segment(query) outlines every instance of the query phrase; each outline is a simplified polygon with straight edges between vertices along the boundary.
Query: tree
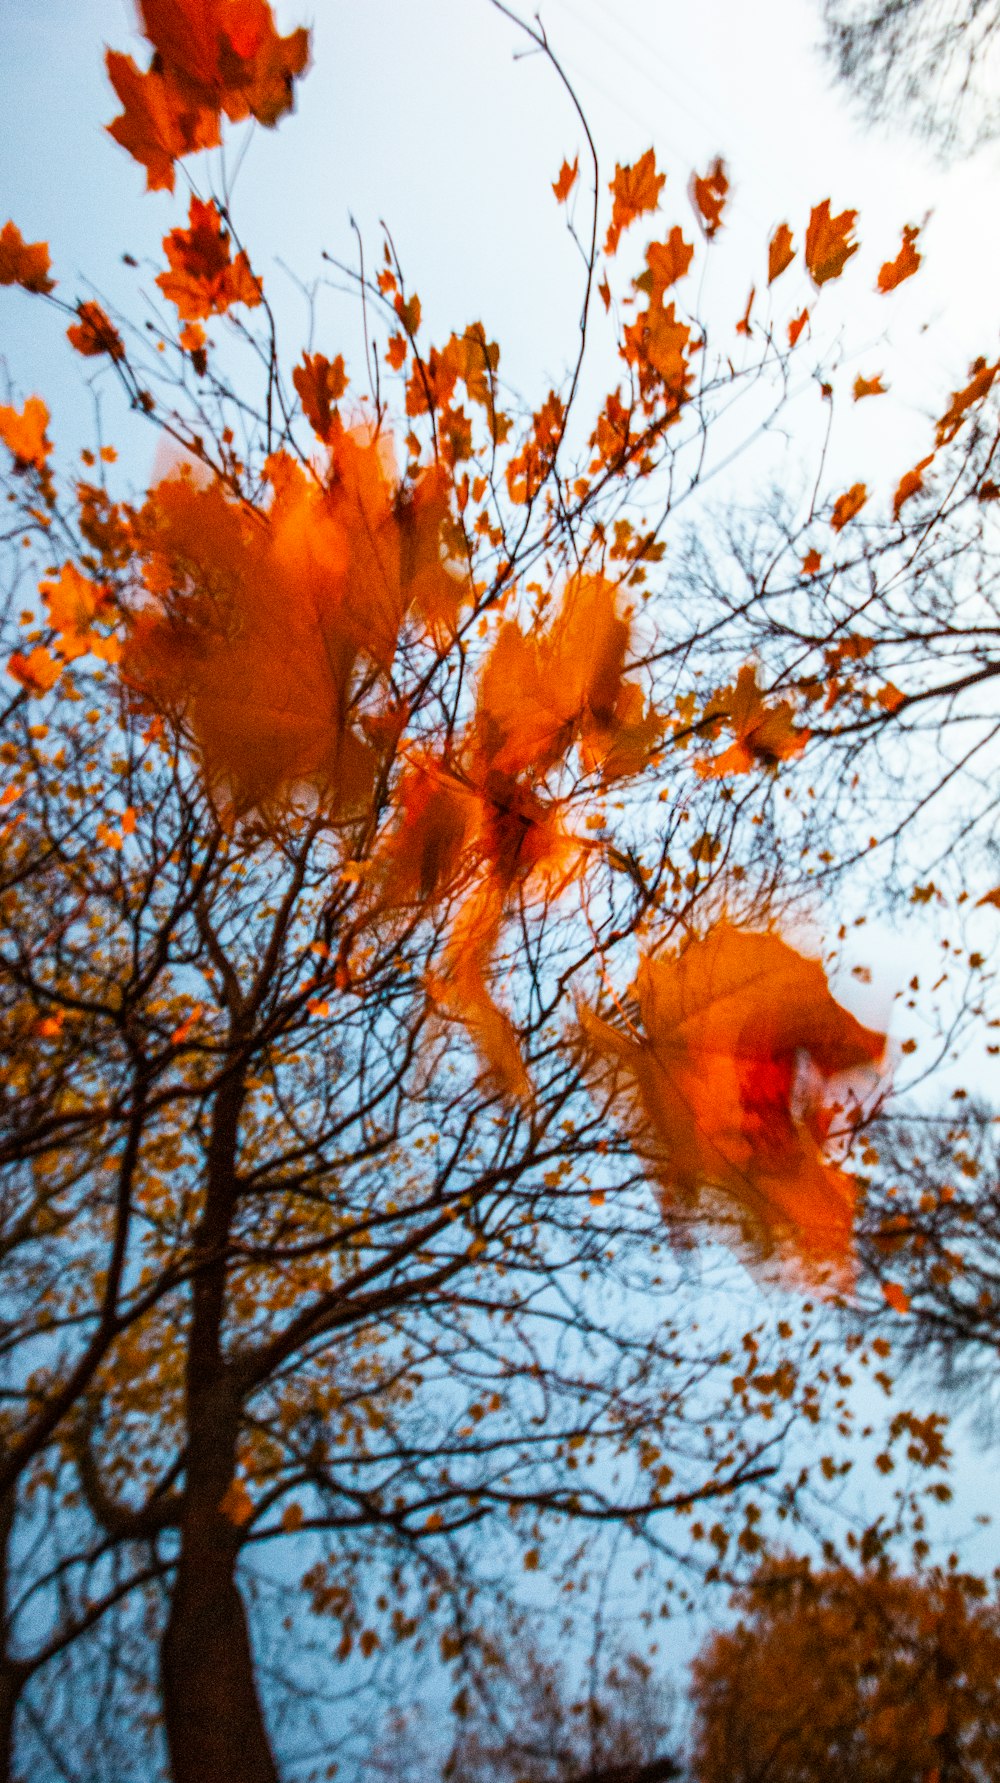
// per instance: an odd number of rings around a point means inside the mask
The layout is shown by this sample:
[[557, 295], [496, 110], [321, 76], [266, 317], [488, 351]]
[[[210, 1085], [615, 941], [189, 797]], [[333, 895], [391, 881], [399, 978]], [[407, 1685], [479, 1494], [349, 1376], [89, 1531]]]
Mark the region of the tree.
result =
[[733, 1630], [712, 1636], [693, 1669], [696, 1714], [693, 1773], [698, 1783], [818, 1782], [834, 1773], [882, 1783], [936, 1777], [943, 1783], [969, 1783], [995, 1774], [1000, 1750], [1000, 1614], [980, 1583], [955, 1572], [907, 1576], [877, 1567], [856, 1574], [841, 1568], [813, 1573], [796, 1562], [767, 1565], [742, 1600], [744, 1615]]
[[[278, 1774], [243, 1591], [253, 1554], [277, 1542], [297, 1557], [306, 1604], [339, 1626], [339, 1659], [438, 1633], [446, 1661], [468, 1669], [509, 1580], [563, 1558], [570, 1583], [605, 1529], [656, 1543], [672, 1514], [722, 1555], [759, 1552], [762, 1491], [790, 1515], [797, 1487], [780, 1476], [781, 1442], [798, 1417], [816, 1424], [840, 1383], [810, 1377], [808, 1319], [693, 1330], [680, 1294], [685, 1243], [721, 1238], [758, 1273], [833, 1295], [852, 1282], [855, 1179], [847, 1156], [877, 1097], [885, 1040], [835, 1001], [820, 963], [785, 937], [814, 768], [860, 740], [897, 734], [929, 696], [888, 682], [896, 609], [868, 603], [862, 641], [853, 589], [870, 556], [920, 563], [988, 497], [994, 364], [977, 363], [869, 536], [860, 482], [786, 525], [768, 576], [735, 611], [656, 584], [668, 522], [703, 480], [706, 448], [739, 398], [761, 428], [780, 411], [809, 312], [754, 322], [752, 301], [717, 349], [681, 299], [695, 250], [675, 223], [629, 282], [615, 275], [621, 237], [657, 211], [664, 182], [652, 151], [615, 171], [603, 256], [597, 249], [602, 180], [582, 116], [592, 167], [585, 223], [568, 213], [582, 252], [582, 322], [564, 386], [518, 412], [499, 381], [499, 348], [477, 322], [433, 346], [388, 237], [377, 272], [352, 275], [372, 349], [369, 395], [356, 400], [341, 354], [285, 351], [267, 293], [222, 191], [191, 201], [167, 236], [150, 330], [58, 293], [45, 246], [3, 229], [0, 278], [67, 320], [70, 343], [171, 446], [149, 488], [113, 486], [112, 449], [58, 476], [40, 397], [0, 408], [11, 508], [3, 858], [3, 1023], [15, 1069], [5, 1083], [12, 1329], [0, 1479], [11, 1524], [57, 1543], [56, 1575], [83, 1581], [34, 1671], [117, 1608], [149, 1618], [159, 1642], [159, 1697], [174, 1783], [271, 1783]], [[148, 71], [112, 52], [107, 67], [123, 108], [110, 130], [161, 190], [232, 121], [280, 122], [308, 56], [302, 31], [281, 38], [263, 1], [143, 0]], [[854, 215], [820, 202], [807, 220], [801, 258], [814, 292], [840, 278], [856, 253]], [[580, 417], [583, 364], [598, 296], [617, 326], [620, 380], [589, 422]], [[720, 161], [690, 186], [707, 253], [723, 222], [729, 181]], [[51, 1595], [53, 1568], [15, 1539], [27, 1606]], [[920, 264], [910, 228], [878, 277], [886, 296]], [[578, 160], [557, 175], [553, 203], [584, 206]], [[772, 284], [798, 252], [785, 224], [767, 248]], [[14, 1658], [29, 1634], [8, 1616]]]
[[851, 89], [870, 121], [881, 123], [899, 116], [919, 134], [948, 156], [966, 152], [995, 137], [1000, 123], [994, 74], [1000, 41], [1000, 8], [991, 0], [883, 0], [824, 0], [825, 50], [840, 80]]

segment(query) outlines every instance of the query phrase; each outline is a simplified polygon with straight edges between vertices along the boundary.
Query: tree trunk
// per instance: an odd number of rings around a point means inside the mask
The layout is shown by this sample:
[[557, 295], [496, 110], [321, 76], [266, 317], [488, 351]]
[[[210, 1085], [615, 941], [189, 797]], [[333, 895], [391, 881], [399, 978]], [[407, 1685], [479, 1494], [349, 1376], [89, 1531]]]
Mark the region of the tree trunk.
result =
[[257, 1691], [247, 1618], [235, 1577], [239, 1540], [234, 1524], [219, 1508], [235, 1472], [235, 1415], [214, 1396], [194, 1408], [180, 1549], [172, 1600], [161, 1651], [163, 1707], [173, 1783], [279, 1783]]

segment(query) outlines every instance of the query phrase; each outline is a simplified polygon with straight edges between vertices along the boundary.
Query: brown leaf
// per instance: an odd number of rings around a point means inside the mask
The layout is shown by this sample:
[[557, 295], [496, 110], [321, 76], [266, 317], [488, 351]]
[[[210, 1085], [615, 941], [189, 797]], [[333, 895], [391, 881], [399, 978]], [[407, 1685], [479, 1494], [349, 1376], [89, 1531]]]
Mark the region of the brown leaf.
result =
[[915, 273], [921, 263], [922, 257], [914, 245], [919, 234], [919, 228], [909, 225], [903, 228], [901, 248], [895, 260], [885, 262], [879, 271], [876, 290], [884, 294], [896, 288], [902, 281]]
[[17, 285], [34, 294], [47, 294], [55, 288], [55, 283], [49, 276], [50, 261], [48, 244], [44, 242], [25, 243], [17, 226], [9, 220], [0, 231], [0, 285]]
[[769, 245], [768, 258], [768, 282], [769, 286], [785, 271], [795, 256], [792, 233], [787, 223], [782, 223], [776, 230]]

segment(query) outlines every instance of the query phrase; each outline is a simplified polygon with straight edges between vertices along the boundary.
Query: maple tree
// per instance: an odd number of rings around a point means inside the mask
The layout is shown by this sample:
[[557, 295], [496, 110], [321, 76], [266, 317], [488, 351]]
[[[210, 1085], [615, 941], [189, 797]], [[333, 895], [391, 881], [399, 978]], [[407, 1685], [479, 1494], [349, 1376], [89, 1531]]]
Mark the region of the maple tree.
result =
[[815, 1572], [797, 1562], [769, 1562], [741, 1598], [742, 1615], [734, 1629], [712, 1635], [693, 1667], [696, 1719], [692, 1773], [698, 1783], [817, 1782], [839, 1772], [860, 1780], [920, 1778], [939, 1783], [969, 1783], [994, 1773], [1000, 1754], [1000, 1623], [997, 1605], [979, 1582], [956, 1571], [906, 1576], [876, 1566], [857, 1573], [838, 1567]]
[[[887, 1070], [885, 1036], [846, 1011], [792, 920], [805, 830], [785, 820], [785, 794], [828, 771], [857, 822], [844, 754], [905, 736], [933, 699], [954, 706], [998, 671], [983, 631], [859, 603], [857, 584], [925, 565], [989, 519], [994, 363], [977, 362], [896, 491], [852, 483], [782, 529], [771, 577], [734, 606], [707, 574], [699, 606], [660, 598], [667, 521], [703, 478], [705, 438], [732, 401], [773, 367], [780, 386], [810, 315], [791, 297], [764, 323], [752, 302], [718, 349], [683, 297], [694, 263], [725, 227], [730, 183], [722, 161], [690, 180], [701, 249], [659, 214], [670, 191], [651, 149], [603, 183], [583, 150], [549, 182], [573, 232], [576, 205], [592, 204], [579, 351], [563, 386], [519, 413], [499, 380], [499, 346], [474, 322], [435, 346], [388, 238], [377, 271], [353, 280], [380, 355], [369, 395], [337, 346], [285, 354], [258, 266], [222, 194], [196, 195], [164, 238], [154, 353], [96, 299], [68, 301], [45, 245], [3, 229], [0, 279], [60, 318], [72, 348], [171, 444], [145, 490], [118, 483], [111, 447], [67, 473], [41, 396], [0, 407], [13, 515], [1, 818], [6, 1166], [14, 1183], [3, 1259], [12, 1393], [0, 1450], [8, 1563], [26, 1571], [0, 1660], [7, 1770], [17, 1698], [29, 1681], [121, 1607], [143, 1606], [160, 1645], [157, 1697], [175, 1783], [277, 1778], [241, 1581], [251, 1555], [276, 1542], [303, 1558], [302, 1599], [339, 1628], [339, 1659], [416, 1639], [437, 1615], [444, 1658], [461, 1666], [476, 1646], [477, 1531], [505, 1529], [529, 1575], [564, 1526], [632, 1532], [715, 1505], [714, 1552], [757, 1553], [758, 1488], [791, 1507], [776, 1452], [795, 1420], [817, 1423], [824, 1394], [781, 1330], [743, 1333], [738, 1374], [729, 1336], [687, 1329], [673, 1246], [722, 1241], [754, 1270], [829, 1296], [854, 1286], [855, 1159]], [[109, 129], [158, 189], [241, 118], [277, 124], [309, 59], [306, 32], [280, 37], [265, 0], [143, 0], [150, 68], [110, 51], [107, 68], [124, 110]], [[824, 201], [761, 245], [772, 285], [802, 256], [814, 306], [856, 263], [855, 214]], [[591, 418], [581, 418], [581, 367], [597, 297], [615, 326], [619, 381]], [[920, 261], [910, 226], [878, 255], [886, 298]], [[235, 382], [217, 345], [226, 323], [255, 344], [255, 372]], [[21, 1632], [56, 1578], [63, 1594], [44, 1639]], [[15, 1527], [54, 1532], [34, 1574]], [[618, 269], [641, 221], [649, 237], [634, 276]]]

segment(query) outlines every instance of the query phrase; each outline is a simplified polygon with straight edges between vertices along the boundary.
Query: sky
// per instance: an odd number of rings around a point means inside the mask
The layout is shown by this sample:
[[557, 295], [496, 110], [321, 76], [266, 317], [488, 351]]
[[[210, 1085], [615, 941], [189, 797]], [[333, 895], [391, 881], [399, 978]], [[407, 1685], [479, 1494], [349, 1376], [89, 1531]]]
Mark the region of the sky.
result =
[[[698, 6], [665, 0], [540, 0], [540, 18], [598, 142], [602, 201], [616, 162], [632, 161], [651, 144], [667, 174], [663, 220], [695, 230], [686, 192], [689, 175], [723, 154], [734, 184], [725, 233], [709, 253], [702, 307], [714, 327], [732, 329], [752, 284], [765, 285], [767, 239], [787, 219], [800, 241], [811, 206], [829, 196], [835, 210], [857, 207], [861, 251], [821, 303], [807, 364], [828, 349], [842, 356], [846, 375], [884, 373], [894, 399], [842, 407], [831, 470], [889, 489], [927, 448], [928, 418], [942, 411], [976, 353], [995, 354], [1000, 308], [1000, 232], [995, 227], [998, 149], [944, 170], [902, 130], [878, 137], [860, 125], [818, 55], [819, 0], [701, 0]], [[300, 86], [297, 110], [275, 133], [253, 131], [233, 189], [241, 233], [274, 301], [293, 359], [307, 339], [329, 356], [357, 351], [356, 305], [319, 281], [339, 282], [324, 258], [357, 264], [356, 226], [371, 263], [387, 224], [410, 285], [420, 293], [431, 340], [480, 318], [502, 346], [501, 372], [535, 405], [562, 378], [574, 337], [581, 292], [581, 263], [549, 184], [585, 145], [573, 104], [553, 69], [487, 0], [278, 0], [279, 23], [313, 27], [313, 68]], [[28, 238], [49, 241], [55, 274], [68, 297], [98, 295], [132, 315], [150, 298], [160, 236], [183, 219], [183, 193], [144, 195], [142, 171], [102, 131], [116, 107], [101, 64], [104, 43], [142, 55], [129, 0], [0, 0], [0, 59], [6, 96], [0, 151], [0, 205]], [[50, 403], [60, 455], [89, 443], [97, 404], [107, 437], [129, 442], [119, 473], [141, 484], [152, 464], [154, 438], [116, 415], [114, 389], [99, 365], [88, 391], [59, 321], [18, 293], [4, 293], [0, 372], [17, 401], [36, 390]], [[923, 223], [921, 272], [888, 301], [872, 291], [878, 266], [897, 252], [902, 225]], [[775, 290], [775, 315], [783, 319], [812, 299], [798, 261]], [[988, 1497], [986, 1470], [968, 1451], [961, 1526]], [[598, 391], [615, 381], [613, 346], [597, 322]], [[638, 227], [619, 254], [625, 268], [637, 266], [646, 237]], [[194, 161], [190, 172], [204, 191], [208, 170]], [[125, 249], [140, 262], [133, 270], [120, 262]], [[805, 378], [802, 403], [817, 401]], [[587, 193], [574, 199], [582, 221]]]

